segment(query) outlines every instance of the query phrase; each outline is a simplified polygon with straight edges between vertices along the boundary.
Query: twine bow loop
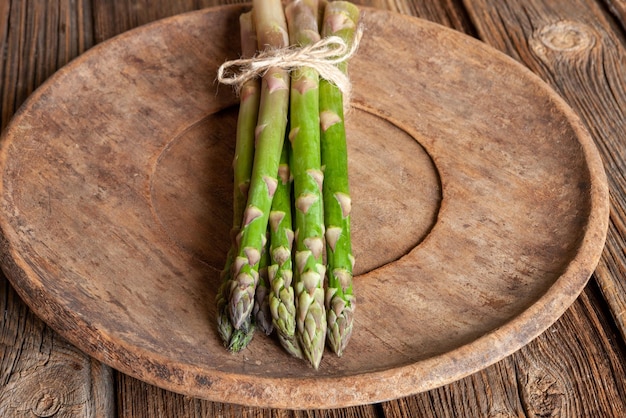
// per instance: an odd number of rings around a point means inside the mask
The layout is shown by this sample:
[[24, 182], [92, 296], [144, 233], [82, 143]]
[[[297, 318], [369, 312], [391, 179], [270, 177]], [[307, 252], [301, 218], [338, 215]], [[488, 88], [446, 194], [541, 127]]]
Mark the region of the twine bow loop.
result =
[[265, 50], [250, 58], [242, 58], [224, 62], [218, 69], [217, 78], [220, 83], [234, 86], [238, 94], [241, 88], [248, 80], [263, 76], [271, 68], [280, 68], [291, 72], [297, 68], [306, 67], [315, 69], [322, 78], [336, 85], [345, 97], [349, 97], [351, 86], [349, 78], [336, 64], [349, 60], [356, 52], [363, 31], [359, 28], [356, 32], [354, 40], [350, 46], [341, 38], [337, 36], [325, 37], [312, 44], [299, 47], [290, 47]]

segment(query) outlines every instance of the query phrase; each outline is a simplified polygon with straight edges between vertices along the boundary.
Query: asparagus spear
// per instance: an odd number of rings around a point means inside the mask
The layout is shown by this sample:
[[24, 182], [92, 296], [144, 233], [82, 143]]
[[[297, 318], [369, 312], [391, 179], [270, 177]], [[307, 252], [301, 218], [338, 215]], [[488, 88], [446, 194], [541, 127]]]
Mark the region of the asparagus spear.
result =
[[[269, 68], [262, 79], [258, 119], [255, 132], [256, 142], [252, 173], [246, 208], [243, 217], [241, 230], [238, 237], [239, 247], [233, 262], [233, 279], [230, 284], [229, 316], [234, 328], [239, 329], [249, 320], [254, 303], [254, 294], [258, 279], [258, 268], [262, 250], [266, 240], [266, 234], [272, 199], [278, 183], [277, 179], [278, 167], [286, 129], [289, 95], [289, 74], [284, 70], [277, 68]], [[259, 49], [270, 48], [282, 48], [287, 46], [289, 42], [287, 28], [281, 0], [253, 0], [253, 11]]]
[[[320, 88], [321, 154], [325, 177], [323, 192], [326, 234], [327, 269], [328, 281], [325, 300], [327, 312], [329, 345], [336, 354], [341, 356], [352, 334], [355, 303], [352, 284], [354, 261], [351, 247], [350, 228], [350, 215], [351, 203], [348, 178], [347, 149], [344, 122], [342, 93], [336, 86], [325, 80], [321, 80]], [[359, 9], [347, 1], [334, 1], [326, 5], [321, 36], [339, 36], [349, 45], [353, 41], [359, 18]], [[342, 71], [347, 72], [347, 61], [337, 64]]]
[[[244, 348], [252, 338], [255, 326], [249, 320], [238, 329], [233, 327], [228, 316], [227, 302], [229, 298], [229, 284], [232, 279], [231, 267], [237, 248], [234, 238], [239, 232], [244, 209], [246, 204], [254, 151], [254, 131], [257, 119], [260, 95], [260, 80], [253, 79], [245, 83], [240, 90], [240, 104], [237, 124], [235, 154], [233, 162], [234, 179], [233, 202], [233, 224], [231, 233], [233, 240], [227, 258], [226, 265], [222, 273], [222, 283], [216, 296], [218, 331], [225, 345], [230, 351], [237, 352]], [[242, 55], [246, 57], [253, 57], [257, 48], [257, 40], [251, 11], [240, 15], [240, 27]]]
[[[301, 349], [313, 367], [318, 368], [323, 354], [326, 335], [326, 320], [323, 282], [325, 274], [325, 266], [323, 262], [324, 235], [322, 191], [323, 175], [321, 170], [320, 147], [319, 96], [318, 92], [319, 78], [317, 71], [308, 67], [300, 67], [292, 72], [290, 112], [290, 130], [289, 137], [293, 151], [293, 161], [292, 170], [294, 181], [296, 239], [295, 260], [295, 286], [297, 312], [296, 316], [297, 334]], [[295, 0], [287, 5], [285, 11], [287, 18], [291, 43], [302, 46], [317, 42], [320, 37], [317, 24], [318, 0]]]
[[[229, 280], [230, 274], [222, 275], [223, 282], [219, 289], [216, 297], [217, 311], [217, 318], [218, 332], [222, 340], [225, 347], [230, 351], [234, 353], [238, 352], [247, 346], [252, 339], [256, 326], [251, 320], [242, 325], [240, 329], [235, 329], [229, 319], [227, 305], [228, 298]], [[229, 255], [229, 260], [226, 267], [229, 271], [232, 264], [232, 255]]]
[[292, 180], [289, 165], [289, 141], [284, 141], [279, 168], [279, 182], [274, 197], [270, 214], [270, 265], [268, 269], [268, 275], [271, 283], [270, 300], [270, 307], [274, 325], [281, 345], [292, 355], [299, 358], [303, 357], [295, 335], [295, 302], [292, 282], [293, 276], [291, 255], [294, 236], [292, 222], [291, 199], [291, 192]]

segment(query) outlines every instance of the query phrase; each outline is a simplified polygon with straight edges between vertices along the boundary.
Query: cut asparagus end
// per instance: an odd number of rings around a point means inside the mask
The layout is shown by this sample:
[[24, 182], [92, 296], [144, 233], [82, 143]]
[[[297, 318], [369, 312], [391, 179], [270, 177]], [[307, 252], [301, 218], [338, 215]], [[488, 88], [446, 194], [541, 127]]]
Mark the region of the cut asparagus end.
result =
[[248, 321], [239, 329], [234, 331], [231, 336], [227, 348], [230, 352], [235, 353], [240, 351], [245, 348], [249, 344], [253, 337], [255, 332], [255, 327], [254, 323]]

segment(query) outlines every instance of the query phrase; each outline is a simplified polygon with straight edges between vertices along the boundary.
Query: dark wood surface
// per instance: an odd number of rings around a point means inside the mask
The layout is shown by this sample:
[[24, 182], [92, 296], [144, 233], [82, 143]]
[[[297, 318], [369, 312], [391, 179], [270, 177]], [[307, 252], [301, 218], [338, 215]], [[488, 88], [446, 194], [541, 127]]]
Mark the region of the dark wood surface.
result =
[[[519, 0], [503, 2], [491, 0], [398, 0], [360, 2], [364, 4], [422, 17], [470, 34], [517, 59], [550, 84], [576, 112], [587, 127], [603, 158], [610, 187], [611, 211], [607, 243], [596, 271], [581, 295], [553, 326], [519, 351], [492, 366], [449, 385], [417, 395], [376, 404], [335, 410], [297, 411], [258, 409], [204, 401], [162, 390], [118, 372], [88, 357], [55, 333], [26, 307], [3, 276], [0, 280], [0, 416], [159, 417], [260, 416], [327, 416], [348, 417], [399, 416], [466, 417], [560, 416], [569, 417], [626, 417], [626, 254], [626, 164], [624, 160], [626, 135], [626, 8], [621, 0]], [[1, 128], [5, 127], [24, 100], [55, 71], [94, 45], [134, 27], [164, 17], [226, 2], [181, 0], [132, 1], [128, 0], [5, 0], [0, 3], [0, 98]]]

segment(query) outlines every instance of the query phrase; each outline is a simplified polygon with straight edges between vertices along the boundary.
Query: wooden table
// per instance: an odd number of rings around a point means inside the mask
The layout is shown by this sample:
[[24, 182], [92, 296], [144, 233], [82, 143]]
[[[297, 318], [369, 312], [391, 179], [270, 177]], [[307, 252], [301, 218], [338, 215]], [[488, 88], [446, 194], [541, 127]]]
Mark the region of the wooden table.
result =
[[[434, 21], [474, 36], [517, 59], [550, 84], [570, 105], [587, 126], [604, 160], [610, 189], [611, 211], [606, 247], [597, 268], [587, 287], [562, 318], [529, 345], [494, 365], [447, 386], [413, 396], [381, 403], [337, 410], [309, 411], [266, 410], [204, 401], [165, 391], [113, 370], [76, 349], [34, 315], [3, 276], [0, 283], [0, 417], [36, 416], [83, 417], [108, 416], [137, 417], [264, 416], [428, 416], [507, 417], [517, 416], [626, 417], [626, 169], [626, 3], [622, 0], [436, 0], [363, 0], [359, 4], [392, 10]], [[1, 0], [0, 5], [0, 97], [1, 128], [5, 127], [24, 100], [56, 70], [94, 45], [124, 31], [164, 17], [233, 1], [205, 0]]]

